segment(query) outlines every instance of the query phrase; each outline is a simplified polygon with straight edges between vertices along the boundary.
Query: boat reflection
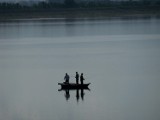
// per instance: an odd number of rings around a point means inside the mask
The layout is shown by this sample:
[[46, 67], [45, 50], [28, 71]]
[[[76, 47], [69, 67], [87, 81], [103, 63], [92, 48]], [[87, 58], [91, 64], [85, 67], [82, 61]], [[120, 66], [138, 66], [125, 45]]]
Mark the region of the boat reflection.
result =
[[84, 91], [86, 90], [90, 91], [90, 89], [88, 88], [74, 89], [66, 89], [62, 88], [64, 89], [60, 89], [57, 91], [64, 91], [65, 92], [64, 95], [66, 99], [67, 102], [70, 98], [70, 91], [76, 91], [76, 99], [78, 103], [81, 97], [82, 102], [84, 99], [84, 95], [85, 95]]

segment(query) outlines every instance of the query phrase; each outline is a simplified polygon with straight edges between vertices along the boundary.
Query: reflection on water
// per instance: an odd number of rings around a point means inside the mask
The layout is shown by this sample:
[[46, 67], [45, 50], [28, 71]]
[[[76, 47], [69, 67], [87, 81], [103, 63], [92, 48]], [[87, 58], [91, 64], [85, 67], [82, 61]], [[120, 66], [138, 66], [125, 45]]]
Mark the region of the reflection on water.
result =
[[76, 92], [76, 99], [78, 103], [80, 98], [81, 97], [82, 102], [84, 99], [85, 92], [84, 91], [86, 90], [90, 91], [90, 89], [88, 88], [83, 88], [81, 89], [60, 89], [57, 91], [65, 91], [64, 95], [67, 101], [69, 100], [70, 96], [70, 91], [73, 92], [77, 91]]

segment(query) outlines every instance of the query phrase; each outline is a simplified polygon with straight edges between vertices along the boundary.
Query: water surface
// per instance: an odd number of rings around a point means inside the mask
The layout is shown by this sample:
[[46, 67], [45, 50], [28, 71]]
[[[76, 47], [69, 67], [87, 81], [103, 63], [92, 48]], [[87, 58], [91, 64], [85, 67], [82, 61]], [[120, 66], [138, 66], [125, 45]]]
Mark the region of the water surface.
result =
[[[160, 120], [160, 73], [160, 20], [152, 18], [150, 19], [72, 19], [18, 20], [2, 22], [0, 24], [0, 120], [83, 120], [156, 120]], [[71, 76], [71, 82], [75, 82], [74, 76], [76, 71], [80, 73], [83, 72], [86, 79], [85, 82], [91, 82], [90, 91], [85, 90], [83, 99], [81, 95], [81, 91], [79, 91], [79, 96], [77, 101], [77, 91], [70, 91], [70, 97], [66, 99], [65, 91], [58, 91], [59, 87], [57, 82], [64, 82], [63, 78], [66, 72]]]

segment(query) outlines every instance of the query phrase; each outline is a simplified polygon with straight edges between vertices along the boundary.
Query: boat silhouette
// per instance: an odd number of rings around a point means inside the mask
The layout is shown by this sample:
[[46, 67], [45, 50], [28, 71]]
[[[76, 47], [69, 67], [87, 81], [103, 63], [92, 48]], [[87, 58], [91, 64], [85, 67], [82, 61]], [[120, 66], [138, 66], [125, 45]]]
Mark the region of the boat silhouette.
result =
[[63, 89], [88, 89], [88, 87], [91, 83], [80, 84], [72, 83], [59, 83], [57, 84], [62, 86], [60, 87]]

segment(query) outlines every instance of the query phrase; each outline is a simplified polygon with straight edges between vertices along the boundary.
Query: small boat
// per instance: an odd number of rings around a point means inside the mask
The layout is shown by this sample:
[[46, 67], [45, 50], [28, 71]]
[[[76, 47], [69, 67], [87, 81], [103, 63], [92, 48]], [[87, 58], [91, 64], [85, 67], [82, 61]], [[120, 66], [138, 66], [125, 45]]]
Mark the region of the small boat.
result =
[[57, 90], [60, 91], [69, 91], [67, 90], [71, 91], [80, 90], [84, 90], [91, 91], [88, 87], [86, 88], [62, 88]]
[[57, 84], [62, 86], [60, 87], [63, 89], [87, 89], [88, 87], [91, 83], [81, 84], [71, 83], [67, 84], [69, 83], [59, 83]]

